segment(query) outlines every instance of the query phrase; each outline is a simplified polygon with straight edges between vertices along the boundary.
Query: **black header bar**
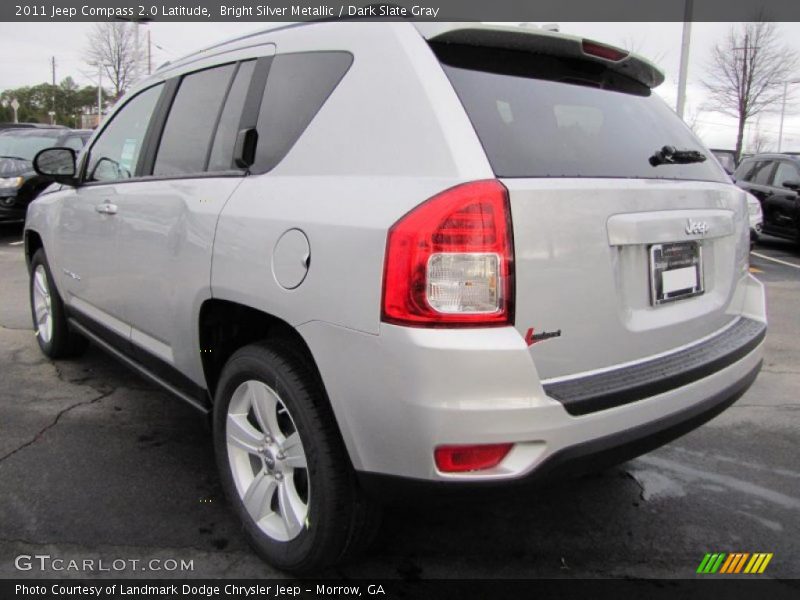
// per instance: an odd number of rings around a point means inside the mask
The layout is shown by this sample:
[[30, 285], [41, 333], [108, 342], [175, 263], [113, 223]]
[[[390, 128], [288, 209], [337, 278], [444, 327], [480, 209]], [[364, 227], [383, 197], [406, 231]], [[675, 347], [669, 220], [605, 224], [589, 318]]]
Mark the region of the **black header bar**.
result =
[[796, 0], [414, 0], [395, 0], [390, 3], [381, 3], [374, 0], [273, 0], [29, 0], [4, 0], [0, 5], [0, 21], [51, 22], [125, 20], [148, 21], [227, 21], [231, 22], [308, 21], [324, 19], [403, 19], [433, 21], [507, 21], [544, 23], [577, 21], [616, 22], [684, 22], [688, 2], [692, 22], [733, 22], [759, 20], [776, 21], [800, 21], [800, 1]]

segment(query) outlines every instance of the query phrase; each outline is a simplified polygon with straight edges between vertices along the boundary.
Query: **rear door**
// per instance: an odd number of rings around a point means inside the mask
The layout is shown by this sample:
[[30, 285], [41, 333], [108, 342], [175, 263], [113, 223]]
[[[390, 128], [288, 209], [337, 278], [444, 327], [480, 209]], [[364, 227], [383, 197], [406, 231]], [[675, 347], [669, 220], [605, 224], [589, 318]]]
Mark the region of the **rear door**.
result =
[[739, 167], [734, 175], [737, 185], [753, 194], [762, 204], [762, 208], [767, 198], [773, 193], [770, 184], [775, 167], [775, 161], [764, 159], [746, 159]]
[[735, 285], [746, 272], [746, 213], [743, 195], [714, 160], [684, 164], [660, 164], [652, 159], [665, 146], [710, 155], [678, 117], [645, 85], [580, 60], [505, 49], [442, 47], [433, 45], [484, 147], [494, 172], [509, 190], [514, 234], [516, 290], [515, 324], [521, 335], [528, 335], [540, 377], [551, 378], [627, 362], [674, 349], [718, 330], [730, 322]]
[[770, 191], [763, 203], [764, 218], [769, 220], [771, 230], [784, 236], [793, 237], [798, 236], [798, 193], [783, 185], [787, 182], [797, 183], [800, 179], [800, 172], [795, 164], [789, 161], [782, 160], [778, 162], [772, 177]]
[[[243, 106], [256, 60], [229, 63], [186, 74], [167, 83], [174, 94], [157, 127], [161, 134], [152, 136], [156, 142], [145, 162], [143, 177], [127, 186], [118, 201], [118, 248], [120, 269], [125, 275], [119, 289], [126, 299], [125, 319], [131, 325], [131, 340], [138, 359], [157, 372], [164, 364], [188, 375], [198, 383], [203, 380], [198, 368], [199, 343], [195, 336], [199, 304], [210, 296], [211, 253], [217, 218], [223, 206], [246, 173], [233, 165], [233, 150]], [[172, 371], [160, 371], [161, 376], [171, 377]]]

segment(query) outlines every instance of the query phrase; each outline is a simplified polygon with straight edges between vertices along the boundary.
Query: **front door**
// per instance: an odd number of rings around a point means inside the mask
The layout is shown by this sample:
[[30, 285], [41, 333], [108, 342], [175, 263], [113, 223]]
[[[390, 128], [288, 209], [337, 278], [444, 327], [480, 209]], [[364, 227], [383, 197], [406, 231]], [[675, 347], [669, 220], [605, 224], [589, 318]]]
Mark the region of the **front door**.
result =
[[138, 160], [147, 129], [163, 86], [160, 84], [147, 89], [130, 99], [115, 115], [92, 145], [87, 156], [81, 186], [63, 191], [58, 225], [60, 232], [56, 261], [65, 301], [77, 317], [88, 317], [88, 326], [97, 325], [127, 340], [131, 334], [125, 313], [125, 299], [121, 292], [125, 276], [120, 259], [118, 239], [120, 199], [136, 174]]

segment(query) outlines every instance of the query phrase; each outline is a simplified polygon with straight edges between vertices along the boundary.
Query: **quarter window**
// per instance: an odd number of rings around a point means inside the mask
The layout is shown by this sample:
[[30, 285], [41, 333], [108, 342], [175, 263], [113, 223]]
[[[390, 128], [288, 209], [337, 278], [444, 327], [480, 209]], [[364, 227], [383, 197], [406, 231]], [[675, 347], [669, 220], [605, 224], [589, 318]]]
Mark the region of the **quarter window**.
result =
[[205, 171], [210, 146], [222, 105], [228, 90], [228, 86], [236, 66], [235, 64], [228, 64], [223, 66], [201, 71], [184, 76], [171, 107], [162, 135], [153, 170], [153, 176], [176, 176], [201, 172]]
[[128, 179], [135, 176], [139, 157], [149, 123], [164, 84], [159, 84], [143, 91], [132, 98], [119, 110], [91, 148], [86, 175], [86, 181], [109, 182]]
[[348, 70], [353, 60], [352, 54], [345, 52], [308, 52], [276, 56], [272, 61], [262, 101], [257, 124], [257, 131], [259, 136], [254, 167], [254, 172], [265, 172], [274, 168], [290, 150], [316, 115]]

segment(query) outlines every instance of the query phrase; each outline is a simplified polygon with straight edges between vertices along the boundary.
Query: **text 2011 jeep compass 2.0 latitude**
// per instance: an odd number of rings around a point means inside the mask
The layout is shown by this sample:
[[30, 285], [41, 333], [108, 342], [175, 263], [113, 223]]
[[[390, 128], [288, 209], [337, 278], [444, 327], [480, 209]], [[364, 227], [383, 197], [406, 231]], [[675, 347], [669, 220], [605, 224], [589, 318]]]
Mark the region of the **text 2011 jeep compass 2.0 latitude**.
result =
[[766, 322], [763, 288], [748, 272], [748, 216], [744, 194], [672, 111], [652, 91], [664, 76], [645, 60], [597, 42], [529, 28], [450, 24], [328, 22], [289, 26], [240, 38], [167, 65], [129, 91], [77, 159], [69, 148], [40, 152], [36, 168], [59, 183], [29, 206], [25, 236], [32, 309], [40, 347], [52, 359], [77, 353], [91, 340], [213, 417], [214, 441], [223, 485], [251, 543], [271, 563], [286, 570], [307, 571], [340, 560], [370, 539], [378, 516], [373, 493], [401, 484], [452, 489], [494, 486], [610, 464], [657, 447], [717, 414], [749, 388], [761, 364]]

